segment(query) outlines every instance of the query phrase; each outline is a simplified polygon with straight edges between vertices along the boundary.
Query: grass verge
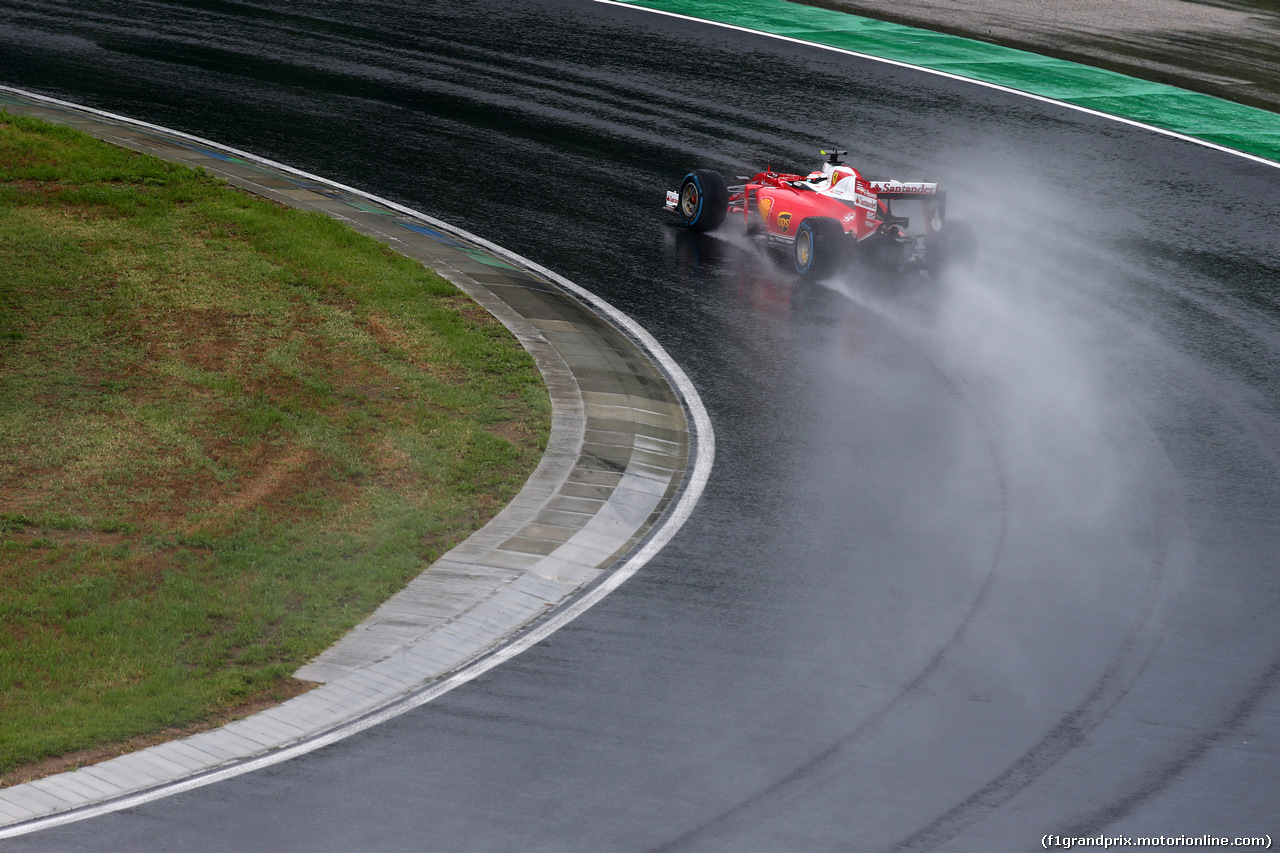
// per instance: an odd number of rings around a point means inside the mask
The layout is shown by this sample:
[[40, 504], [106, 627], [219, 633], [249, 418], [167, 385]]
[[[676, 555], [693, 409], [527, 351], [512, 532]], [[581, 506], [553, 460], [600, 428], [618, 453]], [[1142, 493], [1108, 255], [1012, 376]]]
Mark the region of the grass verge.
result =
[[31, 778], [58, 756], [104, 757], [120, 746], [208, 725], [304, 690], [289, 675], [511, 500], [537, 464], [549, 430], [550, 404], [534, 362], [498, 322], [433, 272], [334, 221], [253, 198], [198, 172], [108, 145], [68, 129], [0, 112], [0, 785]]

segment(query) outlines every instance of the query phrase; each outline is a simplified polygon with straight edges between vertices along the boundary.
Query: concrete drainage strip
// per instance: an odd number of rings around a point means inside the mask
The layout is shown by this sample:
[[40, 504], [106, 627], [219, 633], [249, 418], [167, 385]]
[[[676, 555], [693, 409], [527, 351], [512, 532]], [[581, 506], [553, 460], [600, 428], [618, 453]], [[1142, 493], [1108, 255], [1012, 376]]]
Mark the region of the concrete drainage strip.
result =
[[210, 172], [252, 193], [333, 216], [438, 271], [498, 318], [534, 357], [551, 393], [553, 412], [550, 440], [540, 464], [516, 499], [482, 529], [437, 561], [340, 641], [296, 673], [321, 685], [303, 695], [229, 725], [79, 769], [0, 790], [0, 838], [148, 801], [309, 751], [428, 700], [526, 647], [590, 606], [648, 559], [687, 517], [709, 473], [713, 439], [706, 414], [686, 377], [646, 332], [608, 305], [545, 269], [431, 218], [359, 191], [184, 134], [0, 86], [0, 108], [69, 125], [107, 141]]

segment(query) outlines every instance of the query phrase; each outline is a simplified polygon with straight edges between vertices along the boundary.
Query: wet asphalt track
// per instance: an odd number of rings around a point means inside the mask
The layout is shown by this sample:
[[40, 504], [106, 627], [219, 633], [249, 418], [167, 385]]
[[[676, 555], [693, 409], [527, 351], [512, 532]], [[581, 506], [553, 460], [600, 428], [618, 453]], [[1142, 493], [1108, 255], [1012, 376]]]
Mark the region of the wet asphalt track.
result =
[[[1027, 851], [1045, 834], [1280, 835], [1280, 305], [1280, 171], [1063, 110], [913, 73], [575, 0], [420, 7], [413, 3], [7, 2], [0, 9], [0, 81], [198, 133], [403, 202], [496, 241], [596, 291], [649, 328], [693, 378], [717, 426], [717, 470], [694, 518], [647, 570], [548, 642], [427, 707], [323, 751], [283, 765], [134, 810], [6, 842], [4, 850], [853, 850]], [[871, 175], [939, 179], [951, 188], [951, 212], [977, 227], [983, 250], [976, 274], [943, 283], [852, 279], [802, 287], [771, 257], [734, 238], [694, 240], [664, 223], [660, 196], [688, 166], [808, 165], [834, 139]]]

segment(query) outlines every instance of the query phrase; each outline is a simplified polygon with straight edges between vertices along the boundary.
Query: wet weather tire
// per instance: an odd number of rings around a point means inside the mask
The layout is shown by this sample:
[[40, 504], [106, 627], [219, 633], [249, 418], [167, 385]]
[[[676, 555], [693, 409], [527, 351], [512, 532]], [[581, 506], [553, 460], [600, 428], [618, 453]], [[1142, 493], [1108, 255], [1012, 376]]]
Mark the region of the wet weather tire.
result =
[[718, 172], [711, 170], [693, 170], [682, 181], [677, 208], [682, 221], [693, 231], [702, 232], [713, 230], [723, 223], [727, 213], [729, 195], [726, 182]]
[[972, 270], [976, 264], [977, 250], [977, 241], [975, 233], [971, 227], [961, 222], [947, 222], [939, 232], [927, 238], [925, 263], [932, 277], [941, 276], [952, 270]]
[[834, 270], [842, 258], [846, 243], [845, 231], [839, 220], [828, 217], [810, 217], [803, 220], [797, 229], [793, 250], [794, 268], [801, 277], [814, 277], [826, 275]]

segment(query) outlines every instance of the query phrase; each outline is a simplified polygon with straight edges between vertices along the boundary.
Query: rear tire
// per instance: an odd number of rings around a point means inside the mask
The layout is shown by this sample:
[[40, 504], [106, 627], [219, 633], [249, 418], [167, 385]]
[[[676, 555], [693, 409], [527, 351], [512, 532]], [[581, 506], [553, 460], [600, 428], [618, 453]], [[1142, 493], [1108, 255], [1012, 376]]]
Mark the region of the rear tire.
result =
[[818, 277], [826, 275], [833, 271], [842, 259], [846, 245], [846, 238], [843, 226], [839, 220], [828, 217], [808, 217], [802, 221], [797, 229], [793, 251], [794, 268], [798, 275], [805, 277]]
[[953, 270], [971, 271], [976, 266], [977, 248], [976, 235], [972, 228], [963, 222], [947, 222], [939, 232], [926, 239], [926, 265], [932, 276], [939, 277]]
[[682, 220], [692, 231], [703, 232], [713, 230], [722, 224], [727, 214], [729, 192], [724, 178], [716, 171], [705, 169], [691, 171], [682, 181], [677, 209]]

